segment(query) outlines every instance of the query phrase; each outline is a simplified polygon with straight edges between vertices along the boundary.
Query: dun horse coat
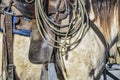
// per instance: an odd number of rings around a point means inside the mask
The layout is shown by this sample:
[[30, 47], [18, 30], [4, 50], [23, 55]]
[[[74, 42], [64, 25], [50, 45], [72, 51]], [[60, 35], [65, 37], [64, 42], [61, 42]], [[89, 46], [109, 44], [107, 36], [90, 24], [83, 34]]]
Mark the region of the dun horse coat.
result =
[[[63, 57], [66, 71], [67, 75], [65, 76], [64, 74], [66, 80], [98, 80], [101, 74], [105, 67], [106, 61], [108, 56], [106, 55], [112, 55], [112, 54], [108, 54], [110, 53], [113, 52], [115, 52], [113, 47], [112, 49], [112, 47], [115, 43], [118, 40], [115, 40], [118, 35], [119, 31], [120, 23], [120, 15], [119, 17], [120, 11], [120, 0], [84, 0], [88, 14], [90, 19], [97, 27], [102, 33], [105, 39], [106, 43], [109, 47], [110, 50], [109, 53], [108, 52], [105, 47], [101, 40], [92, 28], [90, 27], [89, 28], [88, 30], [82, 38], [78, 45], [72, 50], [70, 51], [68, 51], [68, 56], [67, 61], [65, 54]], [[29, 38], [27, 37], [23, 37], [23, 41], [16, 38], [21, 37], [22, 40], [22, 37], [20, 36], [15, 36], [14, 45], [15, 46], [14, 51], [14, 59], [16, 68], [17, 76], [22, 80], [39, 80], [40, 73], [41, 67], [42, 65], [37, 64], [39, 65], [31, 64], [27, 59], [27, 55], [29, 51]], [[24, 49], [19, 47], [24, 46], [26, 48]], [[36, 25], [33, 20], [33, 25]], [[71, 42], [73, 40], [72, 38]], [[25, 41], [24, 43], [22, 42]], [[92, 25], [88, 25], [90, 26]], [[1, 40], [0, 42], [2, 42]], [[24, 52], [26, 53], [23, 53]]]

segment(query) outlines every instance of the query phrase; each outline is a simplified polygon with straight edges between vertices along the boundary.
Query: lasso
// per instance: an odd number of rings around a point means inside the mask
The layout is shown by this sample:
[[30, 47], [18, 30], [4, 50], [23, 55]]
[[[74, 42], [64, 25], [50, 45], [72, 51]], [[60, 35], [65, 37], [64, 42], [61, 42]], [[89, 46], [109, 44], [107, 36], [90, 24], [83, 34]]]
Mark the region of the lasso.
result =
[[[38, 29], [42, 37], [47, 43], [53, 47], [61, 49], [62, 48], [67, 48], [77, 43], [78, 43], [78, 42], [80, 38], [80, 34], [83, 33], [84, 28], [87, 27], [88, 27], [89, 23], [88, 16], [85, 6], [84, 1], [82, 0], [75, 0], [75, 11], [76, 13], [74, 17], [73, 15], [69, 23], [65, 25], [59, 24], [58, 24], [48, 17], [44, 11], [44, 9], [43, 4], [41, 0], [35, 0], [35, 8], [36, 20]], [[47, 28], [47, 29], [51, 30], [54, 34], [59, 36], [62, 37], [63, 42], [59, 42], [61, 41], [55, 39], [51, 36], [50, 35], [46, 30], [46, 26]], [[76, 36], [77, 35], [76, 39], [73, 42], [67, 43], [67, 40], [70, 40], [72, 35], [73, 38], [74, 38], [73, 36]], [[53, 43], [47, 39], [48, 38], [44, 36], [47, 35], [48, 35], [50, 39], [54, 42], [58, 43], [58, 45], [51, 44]], [[61, 29], [65, 29], [68, 28], [66, 32], [64, 31], [59, 30]], [[65, 4], [66, 6], [67, 4], [66, 0], [64, 0]], [[66, 8], [67, 10], [67, 5]], [[85, 21], [86, 19], [86, 23]]]

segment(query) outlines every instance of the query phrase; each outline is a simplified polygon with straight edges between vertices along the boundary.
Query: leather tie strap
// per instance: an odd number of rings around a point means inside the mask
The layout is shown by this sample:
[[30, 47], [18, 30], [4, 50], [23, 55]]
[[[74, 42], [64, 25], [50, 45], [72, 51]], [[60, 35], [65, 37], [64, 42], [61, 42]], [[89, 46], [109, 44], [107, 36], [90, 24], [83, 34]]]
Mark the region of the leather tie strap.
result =
[[5, 69], [6, 80], [14, 80], [14, 76], [12, 75], [14, 75], [13, 71], [14, 73], [13, 59], [13, 41], [12, 26], [12, 16], [10, 15], [5, 15], [5, 22], [4, 20], [5, 24], [4, 22], [5, 26], [3, 30], [3, 53], [2, 54], [4, 55], [2, 61], [3, 59], [2, 63], [3, 61], [2, 67], [3, 65], [3, 69]]
[[[99, 39], [100, 39], [104, 46], [106, 51], [105, 54], [106, 52], [106, 56], [108, 59], [108, 55], [110, 47], [109, 46], [106, 40], [105, 39], [104, 35], [102, 33], [97, 27], [91, 20], [89, 20], [90, 24], [89, 22], [90, 26], [97, 35]], [[107, 62], [107, 61], [106, 60], [106, 62]]]

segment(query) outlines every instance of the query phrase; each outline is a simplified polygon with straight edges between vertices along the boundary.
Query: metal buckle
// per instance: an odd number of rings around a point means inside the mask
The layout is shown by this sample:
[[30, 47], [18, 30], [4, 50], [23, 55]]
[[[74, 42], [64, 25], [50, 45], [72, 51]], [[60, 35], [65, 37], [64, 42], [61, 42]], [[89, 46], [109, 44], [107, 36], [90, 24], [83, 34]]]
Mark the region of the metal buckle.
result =
[[15, 14], [11, 11], [12, 12], [4, 11], [4, 14], [10, 15], [14, 15]]

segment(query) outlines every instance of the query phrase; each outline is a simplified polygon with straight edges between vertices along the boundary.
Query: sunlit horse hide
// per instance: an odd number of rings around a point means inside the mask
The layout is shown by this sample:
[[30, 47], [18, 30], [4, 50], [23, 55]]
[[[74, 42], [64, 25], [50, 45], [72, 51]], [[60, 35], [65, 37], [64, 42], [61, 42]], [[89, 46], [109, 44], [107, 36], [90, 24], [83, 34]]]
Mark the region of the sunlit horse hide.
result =
[[[36, 64], [41, 63], [45, 63], [45, 67], [47, 66], [47, 62], [51, 61], [53, 60], [47, 60], [50, 59], [51, 54], [54, 54], [53, 62], [58, 66], [58, 65], [60, 66], [55, 68], [61, 68], [59, 69], [62, 70], [64, 76], [64, 78], [60, 78], [63, 77], [63, 76], [59, 75], [59, 71], [56, 69], [56, 70], [58, 73], [58, 78], [61, 80], [98, 80], [101, 74], [105, 67], [106, 62], [110, 48], [114, 53], [114, 48], [111, 48], [114, 44], [116, 42], [116, 38], [118, 34], [119, 28], [120, 22], [119, 24], [120, 18], [119, 16], [120, 12], [119, 10], [120, 6], [120, 0], [84, 0], [83, 2], [88, 14], [90, 20], [89, 25], [89, 27], [85, 26], [81, 26], [81, 28], [83, 28], [81, 32], [82, 36], [77, 34], [76, 35], [76, 36], [66, 41], [70, 42], [74, 42], [74, 39], [75, 41], [77, 35], [80, 36], [79, 41], [78, 41], [76, 46], [70, 46], [70, 48], [72, 47], [73, 49], [67, 49], [66, 53], [64, 54], [55, 51], [54, 53], [53, 47], [52, 47], [49, 45], [43, 40], [41, 35], [38, 30], [40, 28], [35, 28], [35, 26], [31, 29], [33, 29], [33, 31], [31, 39], [31, 44], [30, 49], [29, 58], [31, 62]], [[65, 2], [63, 1], [67, 1], [70, 6], [69, 5], [71, 11], [69, 14], [73, 16], [72, 13], [74, 12], [74, 8], [75, 0], [59, 0], [62, 1], [60, 5], [60, 11], [62, 11], [59, 15], [56, 16], [56, 12], [57, 6], [59, 2], [56, 0], [48, 0], [49, 3], [48, 3], [44, 5], [48, 5], [46, 9], [42, 11], [44, 11], [50, 19], [55, 18], [55, 22], [61, 25], [62, 24], [68, 24], [71, 18], [65, 17], [64, 16], [64, 8]], [[98, 32], [94, 30], [92, 26], [97, 27], [99, 32], [100, 29], [100, 32], [96, 33]], [[48, 31], [50, 30], [48, 29], [47, 29], [49, 34], [50, 33], [55, 39], [55, 35]], [[102, 33], [103, 39], [101, 39], [98, 33]], [[84, 13], [85, 20], [82, 22], [86, 23], [86, 15]], [[24, 80], [24, 78], [27, 73], [25, 75], [23, 72], [24, 76], [21, 76], [22, 80]], [[64, 41], [64, 39], [57, 38], [59, 39], [57, 40]], [[32, 80], [33, 80], [39, 79], [34, 77], [34, 79], [32, 77]], [[48, 36], [47, 38], [50, 42], [51, 40]], [[39, 69], [37, 67], [36, 73]], [[27, 68], [29, 68], [28, 65], [30, 64], [27, 64]], [[56, 64], [56, 62], [60, 62], [58, 63]], [[35, 75], [36, 77], [36, 74], [32, 74]], [[45, 0], [46, 2], [48, 1], [46, 0]], [[54, 42], [51, 43], [54, 44]], [[20, 66], [19, 69], [21, 69]], [[35, 70], [34, 68], [33, 72]], [[29, 80], [31, 79], [29, 78], [28, 78]]]
[[94, 3], [92, 9], [93, 7], [92, 12], [92, 13], [96, 13], [93, 15], [89, 17], [94, 21], [97, 26], [98, 24], [98, 26], [102, 33], [104, 35], [107, 42], [108, 46], [110, 50], [109, 52], [109, 56], [113, 56], [116, 54], [113, 54], [117, 51], [116, 48], [117, 48], [116, 44], [115, 44], [118, 39], [119, 29], [119, 23], [120, 25], [119, 20], [119, 0], [112, 1], [110, 0], [105, 0], [101, 2], [102, 1], [97, 1], [97, 3], [93, 0], [92, 3]]

